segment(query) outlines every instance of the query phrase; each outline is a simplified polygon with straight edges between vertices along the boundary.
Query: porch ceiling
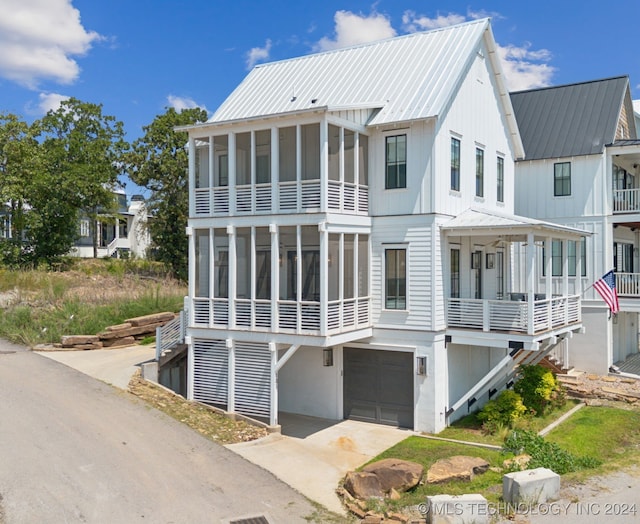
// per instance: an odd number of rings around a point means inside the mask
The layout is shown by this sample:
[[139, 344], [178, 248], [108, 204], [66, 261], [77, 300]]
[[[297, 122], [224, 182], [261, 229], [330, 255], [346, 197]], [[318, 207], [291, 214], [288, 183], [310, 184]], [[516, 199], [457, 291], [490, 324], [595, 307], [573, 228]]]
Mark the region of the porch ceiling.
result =
[[441, 225], [441, 229], [448, 237], [475, 236], [498, 236], [509, 242], [525, 242], [528, 234], [533, 233], [536, 238], [552, 237], [558, 239], [578, 240], [585, 236], [590, 236], [591, 232], [515, 215], [503, 214], [496, 212], [469, 208], [456, 217]]

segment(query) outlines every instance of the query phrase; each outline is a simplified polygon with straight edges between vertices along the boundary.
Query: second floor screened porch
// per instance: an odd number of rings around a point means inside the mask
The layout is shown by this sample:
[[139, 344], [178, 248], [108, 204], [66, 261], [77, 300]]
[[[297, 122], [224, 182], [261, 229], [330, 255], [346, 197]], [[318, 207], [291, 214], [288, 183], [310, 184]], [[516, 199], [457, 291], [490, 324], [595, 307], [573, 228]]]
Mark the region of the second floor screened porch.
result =
[[190, 217], [204, 217], [313, 212], [330, 212], [361, 215], [368, 215], [369, 203], [368, 178], [368, 136], [361, 131], [331, 123], [326, 116], [302, 121], [290, 120], [285, 123], [263, 124], [240, 129], [215, 128], [206, 136], [191, 137], [189, 143]]
[[190, 237], [190, 254], [189, 327], [229, 331], [233, 330], [324, 337], [353, 333], [358, 339], [362, 330], [371, 329], [368, 273], [369, 269], [369, 232], [357, 233], [335, 232], [323, 222], [319, 225], [271, 225], [267, 227], [239, 227], [195, 229]]
[[581, 288], [584, 263], [581, 245], [586, 232], [512, 215], [500, 215], [470, 209], [441, 226], [446, 241], [445, 266], [449, 269], [445, 283], [447, 336], [454, 342], [474, 345], [537, 348], [539, 341], [569, 331], [581, 329]]

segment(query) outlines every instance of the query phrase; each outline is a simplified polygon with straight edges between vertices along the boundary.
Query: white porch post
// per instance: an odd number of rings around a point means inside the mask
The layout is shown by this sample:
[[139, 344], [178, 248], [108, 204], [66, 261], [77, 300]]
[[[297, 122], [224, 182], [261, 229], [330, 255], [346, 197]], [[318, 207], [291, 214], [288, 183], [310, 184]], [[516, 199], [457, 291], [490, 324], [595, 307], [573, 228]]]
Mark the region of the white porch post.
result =
[[236, 133], [229, 133], [228, 138], [228, 178], [229, 200], [229, 213], [233, 216], [236, 212], [236, 164], [237, 166], [236, 157]]
[[228, 388], [227, 411], [232, 413], [235, 412], [235, 345], [233, 339], [226, 339], [226, 347], [228, 351]]
[[236, 279], [237, 267], [236, 238], [236, 234], [235, 227], [228, 225], [227, 229], [229, 249], [228, 260], [228, 325], [231, 329], [235, 327], [235, 309], [237, 290], [237, 283]]
[[302, 292], [303, 288], [302, 275], [302, 236], [301, 227], [299, 224], [296, 228], [296, 306], [296, 328], [297, 332], [300, 332], [302, 324], [302, 313], [303, 309], [301, 304], [302, 300]]
[[256, 228], [251, 226], [250, 233], [250, 288], [249, 290], [251, 318], [250, 323], [252, 329], [255, 325], [255, 317], [256, 295], [256, 281], [257, 277], [256, 266]]
[[321, 197], [320, 208], [323, 212], [328, 212], [328, 179], [329, 181], [328, 168], [329, 165], [328, 160], [328, 142], [329, 138], [328, 131], [328, 123], [325, 115], [320, 124], [320, 199]]
[[328, 235], [326, 222], [320, 222], [318, 226], [320, 246], [320, 330], [321, 336], [325, 336], [327, 332], [328, 312], [328, 254], [329, 250], [328, 243]]
[[195, 200], [194, 193], [196, 185], [195, 180], [196, 151], [195, 140], [190, 134], [188, 144], [188, 169], [189, 187], [189, 216], [195, 216]]
[[281, 255], [279, 251], [279, 239], [278, 228], [276, 224], [269, 224], [269, 230], [271, 237], [271, 287], [270, 291], [271, 301], [271, 331], [277, 331], [278, 323], [278, 311], [279, 289], [279, 261]]
[[581, 239], [575, 241], [576, 263], [576, 276], [574, 290], [574, 294], [578, 295], [582, 295], [582, 259], [581, 255], [582, 251], [582, 242], [586, 242], [586, 239]]
[[568, 262], [568, 246], [569, 242], [566, 238], [562, 242], [563, 265], [562, 276], [563, 274], [562, 285], [562, 294], [564, 298], [564, 306], [563, 310], [564, 314], [564, 324], [567, 324], [569, 320], [569, 303], [568, 299], [569, 291], [569, 280], [568, 271], [569, 267]]
[[534, 235], [531, 231], [527, 236], [526, 256], [527, 262], [527, 278], [526, 282], [527, 296], [527, 333], [531, 335], [534, 334], [534, 302], [535, 280], [535, 254]]
[[193, 298], [196, 294], [195, 284], [196, 278], [196, 272], [195, 268], [196, 264], [195, 245], [195, 239], [193, 227], [187, 225], [186, 234], [188, 238], [188, 297], [185, 298], [185, 302], [188, 301], [186, 305], [187, 316], [186, 321], [188, 326], [192, 325], [193, 311]]
[[546, 313], [548, 325], [547, 324], [548, 329], [551, 329], [553, 324], [552, 315], [552, 305], [553, 279], [552, 270], [553, 272], [552, 263], [552, 249], [553, 241], [552, 237], [547, 237], [545, 240], [545, 244], [543, 264], [545, 271], [545, 291], [546, 299], [548, 300]]
[[296, 208], [299, 213], [302, 209], [302, 139], [302, 130], [299, 124], [296, 127]]
[[271, 393], [270, 418], [270, 425], [275, 426], [278, 422], [278, 389], [277, 376], [278, 378], [277, 369], [277, 350], [275, 342], [269, 342], [269, 350], [271, 354], [271, 369], [270, 367]]
[[271, 131], [271, 213], [277, 213], [279, 208], [279, 133], [278, 128], [272, 126]]

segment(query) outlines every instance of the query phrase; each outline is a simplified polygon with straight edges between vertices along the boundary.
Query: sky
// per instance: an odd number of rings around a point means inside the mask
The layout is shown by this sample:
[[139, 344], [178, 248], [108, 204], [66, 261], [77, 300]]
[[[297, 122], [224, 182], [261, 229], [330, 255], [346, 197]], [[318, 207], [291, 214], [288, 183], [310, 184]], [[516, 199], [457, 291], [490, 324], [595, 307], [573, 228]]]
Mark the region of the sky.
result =
[[[202, 107], [211, 115], [255, 65], [459, 23], [489, 16], [510, 91], [629, 75], [633, 99], [640, 99], [640, 40], [635, 29], [640, 16], [639, 0], [619, 0], [613, 4], [594, 0], [485, 1], [381, 0], [375, 1], [237, 0], [0, 0], [0, 112], [17, 114], [29, 123], [55, 108], [68, 96], [103, 105], [103, 114], [114, 116], [123, 122], [130, 142], [143, 135], [143, 127], [168, 108]], [[130, 185], [127, 194], [140, 189]]]

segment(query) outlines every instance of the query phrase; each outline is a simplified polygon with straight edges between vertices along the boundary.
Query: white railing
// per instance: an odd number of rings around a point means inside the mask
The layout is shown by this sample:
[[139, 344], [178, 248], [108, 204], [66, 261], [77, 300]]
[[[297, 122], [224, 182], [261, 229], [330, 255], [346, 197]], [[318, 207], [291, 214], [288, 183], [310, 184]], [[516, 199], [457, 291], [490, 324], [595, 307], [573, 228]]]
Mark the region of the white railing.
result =
[[640, 212], [640, 188], [635, 188], [633, 189], [613, 189], [613, 211], [622, 213], [629, 212]]
[[529, 334], [535, 334], [582, 321], [581, 320], [580, 296], [562, 296], [533, 301], [533, 324], [529, 326], [529, 304], [525, 301], [452, 298], [447, 299], [447, 326], [451, 327], [482, 330], [486, 332], [493, 331], [508, 331]]
[[[240, 215], [244, 214], [288, 212], [292, 213], [321, 209], [322, 195], [321, 180], [316, 179], [299, 182], [293, 181], [278, 183], [278, 194], [279, 204], [276, 209], [272, 199], [272, 187], [271, 183], [251, 185], [240, 185], [235, 187], [234, 205], [235, 209], [234, 213]], [[369, 208], [368, 186], [336, 181], [328, 181], [328, 192], [327, 211], [334, 211], [349, 214], [368, 214]], [[196, 188], [193, 193], [195, 217], [207, 216], [228, 215], [231, 211], [231, 199], [229, 186], [209, 188]]]
[[[296, 333], [320, 335], [340, 333], [370, 327], [370, 297], [331, 301], [328, 304], [326, 333], [321, 331], [321, 306], [319, 302], [304, 301], [278, 300], [275, 305], [277, 311], [272, 311], [272, 302], [267, 300], [236, 299], [233, 306], [234, 310], [235, 326], [230, 326], [229, 300], [220, 298], [205, 298], [197, 297], [192, 299], [193, 327], [228, 328], [242, 328], [284, 333]], [[277, 324], [272, 323], [272, 314], [277, 315]]]
[[162, 326], [156, 328], [156, 360], [158, 360], [163, 353], [179, 344], [184, 343], [185, 339], [185, 330], [186, 326], [184, 309], [172, 320]]
[[616, 291], [619, 296], [640, 297], [640, 273], [615, 273], [616, 283]]

